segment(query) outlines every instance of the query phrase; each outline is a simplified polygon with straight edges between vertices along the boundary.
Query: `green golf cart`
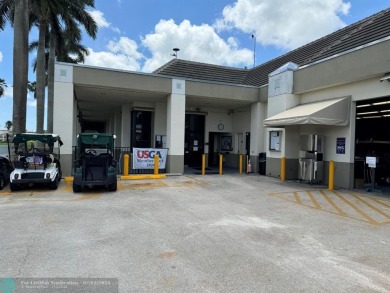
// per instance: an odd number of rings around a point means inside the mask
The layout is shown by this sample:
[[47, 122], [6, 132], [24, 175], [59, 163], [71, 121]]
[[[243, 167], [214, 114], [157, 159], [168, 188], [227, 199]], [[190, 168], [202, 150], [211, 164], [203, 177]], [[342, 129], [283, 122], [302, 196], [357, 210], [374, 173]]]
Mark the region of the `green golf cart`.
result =
[[114, 153], [114, 144], [115, 136], [107, 133], [80, 133], [77, 138], [76, 158], [74, 162], [74, 169], [73, 192], [80, 192], [83, 187], [106, 186], [111, 191], [117, 191], [117, 172], [116, 168], [117, 164], [113, 157]]

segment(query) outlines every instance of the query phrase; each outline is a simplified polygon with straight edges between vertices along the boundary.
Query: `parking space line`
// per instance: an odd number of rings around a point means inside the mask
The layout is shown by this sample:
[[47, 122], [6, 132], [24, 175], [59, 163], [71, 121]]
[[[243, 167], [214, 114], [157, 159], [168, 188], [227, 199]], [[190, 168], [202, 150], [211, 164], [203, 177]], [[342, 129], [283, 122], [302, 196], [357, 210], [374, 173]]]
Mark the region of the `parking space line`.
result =
[[294, 192], [293, 195], [294, 193], [295, 200], [298, 204], [302, 204], [302, 202], [298, 194], [298, 192]]
[[187, 175], [184, 175], [185, 177], [190, 178], [190, 179], [198, 182], [204, 185], [208, 185], [208, 183], [203, 181]]
[[321, 209], [321, 206], [320, 205], [313, 195], [311, 191], [308, 191], [306, 192], [314, 204], [317, 209]]
[[381, 225], [390, 224], [390, 205], [384, 202], [387, 199], [377, 199], [370, 195], [357, 194], [352, 192], [342, 190], [342, 191], [318, 190], [306, 190], [269, 193], [269, 195], [310, 208], [326, 212], [347, 218], [359, 221], [373, 225]]
[[362, 198], [355, 195], [356, 194], [351, 194], [351, 196], [352, 196], [358, 200], [362, 202], [369, 207], [374, 210], [378, 213], [382, 215], [388, 219], [390, 219], [390, 215], [389, 215], [385, 213], [381, 210], [371, 204]]
[[165, 182], [161, 180], [157, 180], [157, 182], [159, 182], [162, 186], [167, 187], [172, 187], [166, 183]]
[[382, 202], [383, 201], [381, 201], [377, 199], [372, 196], [369, 196], [370, 199], [376, 202], [381, 205], [386, 206], [384, 207], [390, 208], [390, 205], [387, 204]]
[[373, 224], [378, 224], [378, 222], [373, 219], [359, 208], [348, 200], [342, 196], [336, 191], [332, 190], [333, 193], [344, 202], [355, 210], [369, 222]]
[[346, 217], [347, 215], [344, 211], [339, 208], [330, 197], [326, 194], [324, 190], [321, 190], [320, 192], [329, 204], [337, 211], [339, 215]]

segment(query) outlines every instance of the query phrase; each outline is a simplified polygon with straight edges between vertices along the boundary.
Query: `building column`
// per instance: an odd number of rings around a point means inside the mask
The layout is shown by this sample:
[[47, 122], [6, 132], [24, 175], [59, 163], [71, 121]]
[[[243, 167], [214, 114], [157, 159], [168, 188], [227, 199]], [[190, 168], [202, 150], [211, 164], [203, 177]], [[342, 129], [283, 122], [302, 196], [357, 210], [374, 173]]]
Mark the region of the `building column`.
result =
[[[54, 90], [53, 113], [53, 132], [59, 135], [63, 143], [61, 150], [61, 157], [60, 159], [63, 177], [66, 176], [70, 176], [72, 172], [72, 166], [73, 162], [72, 157], [73, 146], [76, 145], [77, 139], [78, 122], [77, 111], [77, 107], [74, 96], [73, 73], [73, 67], [68, 65], [59, 64], [55, 64]], [[72, 121], [71, 124], [67, 122]]]
[[122, 124], [121, 117], [121, 112], [115, 112], [114, 117], [114, 133], [117, 137], [116, 139], [115, 146], [121, 147], [121, 140], [122, 142], [121, 135], [121, 122]]
[[266, 103], [258, 102], [251, 105], [251, 122], [250, 131], [251, 135], [250, 142], [250, 148], [251, 152], [250, 154], [251, 164], [254, 172], [258, 172], [258, 161], [259, 153], [265, 152], [266, 148], [265, 135], [265, 129], [263, 126], [263, 120], [266, 119]]
[[130, 147], [130, 135], [131, 119], [130, 106], [128, 105], [122, 105], [121, 125], [121, 147]]
[[184, 173], [184, 146], [185, 124], [185, 105], [186, 101], [185, 92], [185, 80], [172, 79], [172, 93], [167, 99], [167, 147], [169, 148], [168, 155], [168, 161], [167, 172], [172, 173]]

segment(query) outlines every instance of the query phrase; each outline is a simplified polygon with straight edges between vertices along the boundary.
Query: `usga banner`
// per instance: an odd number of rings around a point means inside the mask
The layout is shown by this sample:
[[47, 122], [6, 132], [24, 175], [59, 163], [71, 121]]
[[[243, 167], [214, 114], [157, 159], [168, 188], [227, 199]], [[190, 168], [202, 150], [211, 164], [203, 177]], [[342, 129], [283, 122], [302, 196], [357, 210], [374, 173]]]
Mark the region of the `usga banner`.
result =
[[154, 167], [154, 156], [157, 155], [159, 156], [159, 169], [164, 169], [166, 168], [166, 164], [168, 149], [164, 149], [144, 148], [133, 148], [133, 156], [132, 163], [133, 169], [153, 169]]

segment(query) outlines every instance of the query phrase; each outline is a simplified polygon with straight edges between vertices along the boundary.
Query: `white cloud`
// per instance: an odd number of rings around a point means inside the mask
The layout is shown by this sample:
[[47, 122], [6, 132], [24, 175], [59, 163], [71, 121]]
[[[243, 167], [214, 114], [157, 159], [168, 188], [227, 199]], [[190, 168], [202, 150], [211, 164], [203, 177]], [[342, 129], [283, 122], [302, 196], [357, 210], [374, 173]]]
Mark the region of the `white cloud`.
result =
[[13, 96], [13, 87], [8, 85], [8, 86], [4, 88], [4, 97], [7, 97], [12, 98]]
[[36, 108], [37, 105], [36, 100], [28, 100], [27, 102], [27, 106]]
[[29, 92], [27, 98], [27, 106], [36, 108], [37, 104], [37, 102], [33, 95], [34, 94]]
[[136, 42], [126, 37], [122, 37], [118, 40], [110, 40], [107, 46], [108, 51], [104, 51], [96, 52], [93, 49], [89, 48], [89, 54], [86, 58], [85, 64], [95, 66], [104, 67], [134, 71], [138, 71], [141, 69], [140, 62], [143, 56], [138, 50], [138, 46]]
[[95, 21], [98, 27], [101, 28], [109, 28], [111, 24], [105, 19], [104, 14], [104, 13], [98, 10], [90, 10], [92, 11], [88, 11], [88, 12], [92, 17]]
[[141, 38], [142, 45], [151, 52], [151, 57], [147, 58], [141, 53], [136, 42], [126, 37], [122, 37], [118, 40], [112, 40], [108, 42], [106, 51], [95, 51], [89, 47], [89, 54], [86, 58], [85, 64], [95, 66], [135, 71], [140, 71], [151, 72], [169, 61], [173, 58], [172, 53], [172, 49], [176, 47], [181, 49], [178, 53], [178, 58], [221, 65], [245, 67], [251, 64], [253, 59], [252, 51], [245, 49], [240, 49], [238, 40], [231, 37], [226, 41], [219, 37], [212, 26], [205, 24], [199, 26], [193, 25], [186, 19], [178, 25], [172, 20], [161, 20], [155, 27], [155, 31]]
[[226, 6], [223, 11], [223, 18], [216, 21], [214, 26], [217, 30], [238, 29], [246, 33], [251, 34], [255, 32], [257, 42], [263, 45], [271, 45], [288, 50], [296, 48], [345, 26], [339, 16], [348, 14], [351, 4], [342, 0], [297, 0], [293, 1], [279, 0], [238, 0], [232, 5]]
[[142, 69], [144, 71], [149, 72], [154, 70], [172, 59], [171, 53], [173, 48], [179, 48], [178, 57], [182, 59], [230, 66], [243, 66], [251, 64], [253, 57], [252, 52], [247, 49], [239, 49], [239, 45], [237, 40], [233, 38], [229, 38], [227, 42], [218, 35], [213, 27], [207, 24], [203, 24], [199, 26], [191, 24], [189, 20], [184, 20], [181, 24], [177, 24], [172, 20], [161, 20], [155, 27], [155, 31], [142, 38], [142, 43], [152, 54], [151, 58], [146, 60]]
[[0, 61], [1, 63], [3, 59], [3, 55], [1, 51], [0, 52]]
[[112, 26], [112, 24], [105, 19], [104, 14], [102, 11], [96, 10], [91, 10], [87, 12], [92, 16], [92, 17], [95, 21], [98, 27], [101, 28], [109, 28], [113, 31], [117, 33], [120, 33], [120, 29], [116, 27]]

